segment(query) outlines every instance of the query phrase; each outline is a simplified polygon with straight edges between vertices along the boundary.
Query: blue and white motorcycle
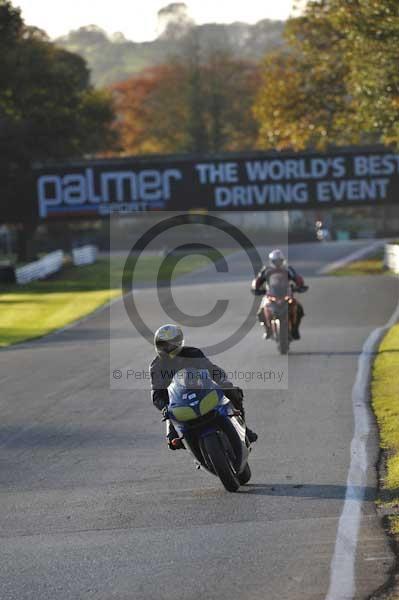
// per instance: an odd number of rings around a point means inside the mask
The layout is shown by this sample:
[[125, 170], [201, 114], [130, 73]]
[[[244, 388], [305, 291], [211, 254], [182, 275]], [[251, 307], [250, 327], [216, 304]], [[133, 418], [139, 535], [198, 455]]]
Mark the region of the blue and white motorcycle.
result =
[[248, 462], [250, 447], [246, 434], [246, 426], [240, 412], [234, 409], [230, 402], [225, 396], [223, 390], [213, 382], [207, 370], [191, 369], [184, 369], [177, 373], [168, 388], [169, 402], [166, 418], [170, 419], [184, 444], [192, 453], [198, 466], [219, 477], [226, 490], [230, 492], [236, 492], [240, 486], [245, 484], [251, 479], [251, 472]]

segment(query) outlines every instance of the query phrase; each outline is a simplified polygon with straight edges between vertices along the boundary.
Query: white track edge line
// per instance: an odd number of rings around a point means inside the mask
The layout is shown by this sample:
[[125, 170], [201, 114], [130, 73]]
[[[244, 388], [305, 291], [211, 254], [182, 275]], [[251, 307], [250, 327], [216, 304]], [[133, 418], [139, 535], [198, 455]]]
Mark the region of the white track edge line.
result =
[[323, 275], [339, 269], [351, 263], [362, 258], [366, 257], [382, 246], [384, 246], [387, 240], [379, 240], [365, 247], [359, 249], [355, 251], [343, 258], [328, 264], [320, 269], [317, 273], [317, 275]]
[[399, 303], [386, 325], [376, 329], [371, 333], [364, 344], [358, 363], [358, 370], [352, 393], [352, 399], [354, 419], [354, 432], [351, 444], [351, 460], [347, 480], [344, 506], [339, 520], [334, 553], [330, 568], [330, 586], [325, 600], [351, 600], [354, 596], [356, 591], [355, 578], [355, 568], [358, 540], [361, 518], [361, 509], [365, 494], [365, 486], [367, 482], [367, 473], [369, 465], [367, 447], [371, 426], [371, 414], [369, 389], [374, 353], [384, 334], [399, 321], [399, 317]]

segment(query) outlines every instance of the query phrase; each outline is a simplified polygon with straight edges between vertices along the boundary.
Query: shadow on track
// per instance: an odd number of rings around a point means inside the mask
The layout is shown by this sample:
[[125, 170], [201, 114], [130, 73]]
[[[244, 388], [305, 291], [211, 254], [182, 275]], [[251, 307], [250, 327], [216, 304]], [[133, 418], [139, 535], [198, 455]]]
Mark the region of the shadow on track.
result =
[[[347, 491], [347, 487], [342, 485], [319, 484], [272, 484], [268, 485], [262, 484], [248, 484], [239, 491], [252, 495], [272, 496], [281, 497], [296, 497], [326, 499], [345, 499]], [[377, 492], [376, 488], [370, 487], [361, 487], [357, 486], [352, 489], [352, 495], [353, 499], [357, 499], [361, 498], [372, 502], [376, 497]]]
[[66, 450], [78, 447], [121, 448], [153, 447], [159, 439], [159, 433], [146, 433], [138, 430], [124, 431], [107, 430], [106, 428], [88, 428], [76, 426], [53, 426], [49, 425], [19, 426], [0, 426], [0, 448], [30, 450], [46, 448]]
[[[362, 353], [361, 351], [329, 351], [311, 352], [313, 351], [307, 352], [300, 352], [290, 351], [289, 357], [300, 356], [327, 356], [325, 357], [334, 356], [355, 356], [359, 357]], [[367, 354], [374, 357], [377, 353], [376, 352], [371, 352]]]

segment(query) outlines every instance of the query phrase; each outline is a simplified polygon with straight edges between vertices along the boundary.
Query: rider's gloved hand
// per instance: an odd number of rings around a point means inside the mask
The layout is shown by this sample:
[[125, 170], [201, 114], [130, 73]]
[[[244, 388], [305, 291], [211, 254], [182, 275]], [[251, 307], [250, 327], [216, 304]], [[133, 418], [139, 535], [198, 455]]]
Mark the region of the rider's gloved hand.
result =
[[165, 406], [161, 411], [162, 417], [162, 421], [164, 421], [168, 420], [169, 416], [168, 409], [169, 408]]

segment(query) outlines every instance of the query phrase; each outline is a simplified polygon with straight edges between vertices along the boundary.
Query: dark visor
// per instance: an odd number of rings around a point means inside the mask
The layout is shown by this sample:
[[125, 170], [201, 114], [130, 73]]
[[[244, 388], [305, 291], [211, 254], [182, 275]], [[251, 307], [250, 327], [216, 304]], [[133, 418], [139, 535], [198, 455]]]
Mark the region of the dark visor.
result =
[[168, 354], [169, 354], [176, 350], [179, 346], [179, 344], [167, 341], [158, 341], [157, 344], [158, 349], [163, 351]]

